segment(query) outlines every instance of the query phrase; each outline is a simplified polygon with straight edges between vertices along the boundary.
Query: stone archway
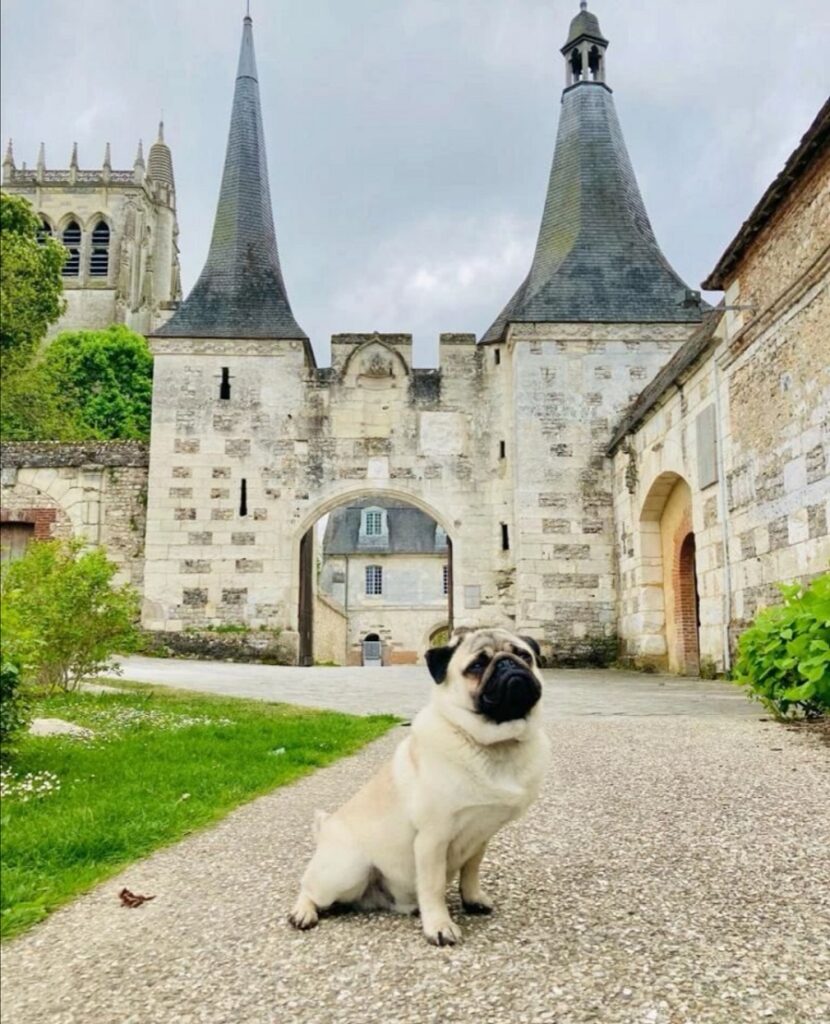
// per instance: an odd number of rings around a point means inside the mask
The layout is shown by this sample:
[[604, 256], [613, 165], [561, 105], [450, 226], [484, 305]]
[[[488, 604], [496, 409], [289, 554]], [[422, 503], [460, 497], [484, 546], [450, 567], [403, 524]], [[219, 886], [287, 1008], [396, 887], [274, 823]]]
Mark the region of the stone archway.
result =
[[451, 524], [446, 516], [418, 496], [403, 490], [386, 487], [382, 485], [348, 489], [329, 496], [304, 517], [295, 537], [293, 564], [296, 568], [293, 590], [294, 598], [293, 603], [297, 610], [298, 659], [300, 665], [314, 664], [317, 545], [315, 534], [316, 524], [324, 515], [352, 502], [367, 498], [396, 501], [424, 512], [446, 536], [446, 617], [444, 621], [451, 633], [454, 619], [454, 587], [453, 566], [456, 555], [449, 528]]
[[693, 524], [691, 490], [685, 479], [675, 472], [664, 472], [651, 484], [641, 511], [639, 545], [640, 554], [639, 579], [641, 637], [639, 650], [645, 659], [678, 674], [696, 674], [699, 670], [699, 605]]

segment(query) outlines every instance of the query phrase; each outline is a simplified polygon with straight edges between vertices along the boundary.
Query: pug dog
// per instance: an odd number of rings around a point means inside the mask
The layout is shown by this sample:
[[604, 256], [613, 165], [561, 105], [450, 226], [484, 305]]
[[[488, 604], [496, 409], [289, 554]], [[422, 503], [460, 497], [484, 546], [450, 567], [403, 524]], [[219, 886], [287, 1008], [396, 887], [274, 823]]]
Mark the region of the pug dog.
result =
[[501, 827], [523, 815], [538, 794], [549, 758], [549, 745], [541, 720], [542, 679], [539, 670], [540, 651], [536, 641], [496, 628], [473, 630], [453, 636], [448, 645], [427, 651], [426, 662], [435, 684], [430, 702], [414, 719], [410, 734], [399, 744], [391, 759], [349, 800], [330, 816], [318, 811], [315, 826], [317, 848], [301, 880], [300, 893], [288, 921], [302, 931], [317, 925], [321, 911], [334, 908], [385, 909], [407, 914], [419, 912], [425, 938], [435, 946], [455, 945], [461, 938], [461, 928], [450, 918], [446, 898], [446, 886], [458, 876], [463, 910], [469, 914], [490, 914], [494, 907], [480, 887], [480, 869], [488, 841]]

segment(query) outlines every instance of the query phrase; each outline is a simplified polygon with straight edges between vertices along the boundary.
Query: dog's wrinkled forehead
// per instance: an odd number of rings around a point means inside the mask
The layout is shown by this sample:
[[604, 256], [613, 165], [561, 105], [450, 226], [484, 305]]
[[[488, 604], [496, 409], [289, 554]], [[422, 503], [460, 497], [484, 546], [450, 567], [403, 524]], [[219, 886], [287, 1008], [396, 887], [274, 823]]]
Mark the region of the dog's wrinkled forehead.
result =
[[514, 653], [518, 650], [536, 653], [526, 639], [513, 634], [506, 630], [498, 629], [482, 629], [467, 632], [460, 637], [457, 649], [459, 657], [473, 657], [482, 652], [486, 652], [492, 656], [501, 653]]

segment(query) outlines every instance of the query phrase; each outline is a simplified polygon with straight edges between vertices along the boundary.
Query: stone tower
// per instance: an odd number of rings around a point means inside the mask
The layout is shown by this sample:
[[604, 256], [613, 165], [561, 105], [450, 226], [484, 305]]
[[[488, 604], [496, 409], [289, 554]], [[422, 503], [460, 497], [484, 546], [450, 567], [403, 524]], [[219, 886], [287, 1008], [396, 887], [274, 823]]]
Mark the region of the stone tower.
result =
[[42, 222], [44, 231], [54, 235], [69, 251], [62, 275], [67, 311], [51, 331], [52, 335], [66, 329], [98, 329], [120, 322], [145, 335], [167, 321], [181, 297], [175, 188], [172, 157], [160, 123], [157, 140], [150, 149], [146, 165], [140, 141], [132, 170], [113, 170], [108, 143], [100, 169], [84, 170], [79, 168], [77, 144], [73, 146], [68, 170], [47, 170], [43, 143], [34, 169], [16, 168], [10, 142], [3, 165], [3, 189], [28, 199]]
[[536, 249], [528, 276], [482, 339], [494, 368], [493, 386], [501, 391], [501, 426], [513, 472], [505, 482], [505, 506], [513, 515], [503, 526], [510, 547], [517, 622], [549, 641], [560, 656], [591, 656], [612, 643], [617, 615], [611, 475], [604, 452], [613, 426], [623, 410], [702, 320], [700, 300], [674, 272], [656, 242], [623, 139], [605, 66], [608, 42], [584, 0], [561, 50], [565, 66], [565, 82], [555, 151]]

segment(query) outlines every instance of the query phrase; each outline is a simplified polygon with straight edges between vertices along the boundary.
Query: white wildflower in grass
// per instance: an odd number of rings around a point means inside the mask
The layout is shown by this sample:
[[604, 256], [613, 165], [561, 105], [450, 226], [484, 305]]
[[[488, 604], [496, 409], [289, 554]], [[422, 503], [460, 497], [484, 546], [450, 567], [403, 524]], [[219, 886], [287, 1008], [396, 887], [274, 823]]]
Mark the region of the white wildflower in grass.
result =
[[42, 799], [55, 794], [61, 789], [60, 779], [53, 773], [48, 771], [30, 772], [23, 775], [16, 773], [9, 768], [1, 768], [0, 773], [0, 798], [19, 801], [25, 803], [35, 799]]
[[177, 714], [152, 708], [145, 708], [120, 705], [112, 705], [89, 710], [84, 714], [85, 721], [97, 733], [111, 738], [139, 728], [149, 728], [162, 731], [175, 731], [200, 726], [229, 726], [234, 724], [234, 720], [227, 718], [215, 718], [204, 715], [191, 715]]

